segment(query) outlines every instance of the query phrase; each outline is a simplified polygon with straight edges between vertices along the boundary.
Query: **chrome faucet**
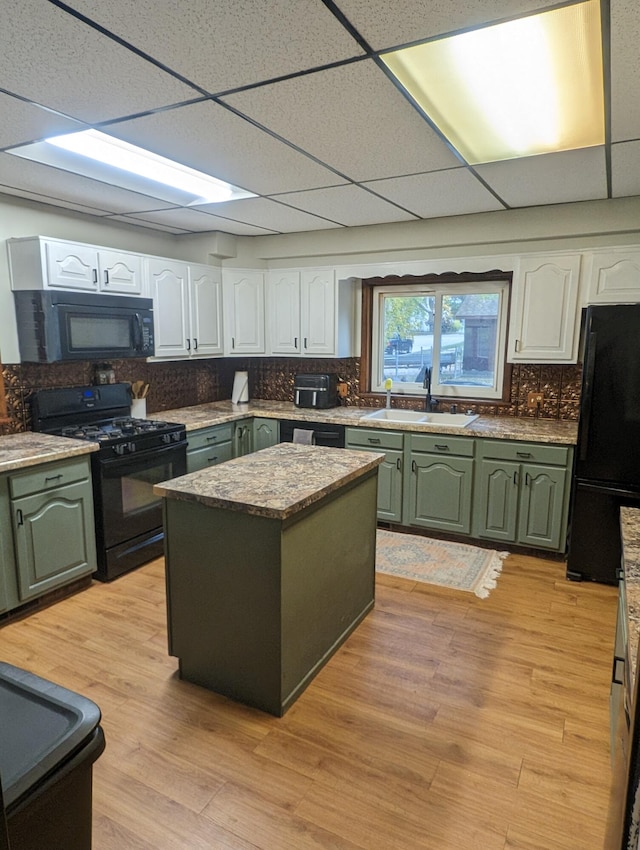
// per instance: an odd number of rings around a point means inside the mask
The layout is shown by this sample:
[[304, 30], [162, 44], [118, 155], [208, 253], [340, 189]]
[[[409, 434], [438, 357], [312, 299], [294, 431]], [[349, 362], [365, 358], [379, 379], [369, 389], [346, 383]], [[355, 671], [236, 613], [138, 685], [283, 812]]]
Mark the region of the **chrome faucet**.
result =
[[436, 410], [439, 402], [431, 396], [431, 384], [432, 372], [431, 368], [426, 368], [424, 377], [423, 386], [426, 391], [425, 400], [425, 410], [428, 412], [432, 412]]

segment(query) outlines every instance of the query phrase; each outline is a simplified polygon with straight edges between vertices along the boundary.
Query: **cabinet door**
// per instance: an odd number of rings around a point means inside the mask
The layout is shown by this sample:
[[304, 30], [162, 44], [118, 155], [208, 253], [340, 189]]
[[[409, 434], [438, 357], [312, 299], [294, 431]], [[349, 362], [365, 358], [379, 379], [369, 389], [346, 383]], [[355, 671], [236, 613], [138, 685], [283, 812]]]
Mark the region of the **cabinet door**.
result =
[[91, 485], [88, 480], [50, 491], [11, 501], [20, 600], [24, 601], [40, 596], [45, 592], [95, 571], [96, 564]]
[[640, 302], [640, 249], [630, 247], [613, 251], [599, 252], [595, 251], [585, 256], [585, 278], [587, 283], [586, 304], [598, 304], [633, 303]]
[[549, 257], [521, 257], [513, 284], [513, 306], [511, 314], [511, 328], [508, 360], [533, 363], [544, 362], [577, 362], [579, 327], [577, 306], [580, 265], [581, 258], [579, 254]]
[[479, 463], [474, 498], [474, 516], [477, 522], [477, 536], [504, 541], [515, 542], [517, 530], [518, 485], [520, 472], [520, 465], [514, 462], [483, 459]]
[[411, 453], [411, 473], [412, 477], [410, 491], [409, 520], [412, 525], [466, 534], [470, 533], [471, 523], [471, 499], [473, 472], [473, 458], [442, 457]]
[[255, 418], [253, 421], [253, 450], [257, 451], [277, 444], [279, 440], [279, 424], [277, 420], [264, 418]]
[[221, 274], [219, 270], [209, 266], [189, 266], [190, 322], [189, 346], [192, 355], [209, 356], [222, 355], [223, 351], [222, 320], [222, 291]]
[[335, 356], [336, 342], [336, 298], [335, 275], [333, 270], [323, 270], [311, 272], [303, 272], [301, 276], [301, 305], [302, 354], [310, 356]]
[[262, 272], [254, 271], [241, 272], [230, 270], [223, 274], [225, 314], [225, 349], [228, 354], [265, 354], [264, 276]]
[[385, 459], [378, 469], [377, 515], [380, 520], [386, 521], [401, 522], [402, 516], [403, 451], [397, 451], [387, 450], [385, 454]]
[[186, 264], [154, 258], [149, 261], [149, 278], [154, 307], [155, 353], [157, 357], [185, 357], [189, 355], [188, 312], [188, 270]]
[[98, 254], [97, 249], [86, 245], [76, 245], [71, 243], [45, 242], [47, 275], [47, 284], [51, 287], [78, 290], [98, 291], [99, 287], [98, 272]]
[[252, 453], [252, 433], [253, 429], [251, 423], [241, 422], [234, 424], [233, 457], [240, 457]]
[[268, 282], [269, 342], [271, 354], [299, 355], [301, 351], [300, 279], [300, 273], [296, 271], [270, 272]]
[[99, 268], [99, 277], [100, 289], [104, 292], [111, 292], [119, 294], [142, 295], [142, 257], [134, 254], [124, 254], [116, 252], [100, 250], [98, 254]]
[[527, 545], [558, 550], [560, 546], [560, 536], [563, 523], [564, 499], [567, 471], [559, 468], [524, 464], [521, 470], [522, 477], [519, 516], [518, 542]]

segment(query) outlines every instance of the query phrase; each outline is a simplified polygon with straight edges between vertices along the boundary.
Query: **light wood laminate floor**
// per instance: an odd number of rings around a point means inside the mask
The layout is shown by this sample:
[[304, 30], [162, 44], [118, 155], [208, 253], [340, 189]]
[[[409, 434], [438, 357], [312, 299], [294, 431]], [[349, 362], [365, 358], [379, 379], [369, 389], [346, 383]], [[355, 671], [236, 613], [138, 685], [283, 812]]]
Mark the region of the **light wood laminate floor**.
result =
[[608, 700], [616, 605], [615, 588], [566, 582], [563, 563], [512, 554], [505, 563], [502, 577], [488, 599], [382, 576], [378, 581], [376, 607], [282, 720], [242, 706], [177, 678], [177, 660], [167, 656], [163, 560], [156, 561], [108, 585], [95, 583], [89, 589], [0, 630], [0, 657], [89, 697], [101, 706], [107, 749], [94, 768], [94, 850], [424, 850], [601, 850], [608, 800], [609, 766]]

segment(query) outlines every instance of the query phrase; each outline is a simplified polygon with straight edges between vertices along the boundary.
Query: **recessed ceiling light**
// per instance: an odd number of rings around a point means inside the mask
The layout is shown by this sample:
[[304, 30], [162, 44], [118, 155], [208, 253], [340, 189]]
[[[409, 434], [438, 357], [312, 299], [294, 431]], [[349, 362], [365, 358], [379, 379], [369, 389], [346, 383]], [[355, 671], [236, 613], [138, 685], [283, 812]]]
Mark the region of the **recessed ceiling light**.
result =
[[52, 137], [40, 142], [7, 150], [7, 152], [100, 180], [108, 179], [111, 184], [188, 206], [221, 202], [256, 196], [226, 182], [96, 130], [90, 129], [83, 131]]
[[381, 58], [403, 86], [463, 157], [472, 164], [604, 144], [604, 105], [600, 8], [598, 0], [588, 1], [383, 54]]

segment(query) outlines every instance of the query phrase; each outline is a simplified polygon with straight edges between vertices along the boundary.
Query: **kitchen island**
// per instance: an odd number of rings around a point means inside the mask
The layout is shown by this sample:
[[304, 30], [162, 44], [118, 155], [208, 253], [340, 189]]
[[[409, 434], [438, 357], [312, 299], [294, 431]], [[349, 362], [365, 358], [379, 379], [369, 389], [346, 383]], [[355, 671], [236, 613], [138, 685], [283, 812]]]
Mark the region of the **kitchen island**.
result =
[[164, 499], [169, 653], [179, 658], [180, 677], [280, 717], [284, 714], [321, 668], [374, 605], [377, 471], [383, 454], [286, 443], [156, 485], [153, 490]]

